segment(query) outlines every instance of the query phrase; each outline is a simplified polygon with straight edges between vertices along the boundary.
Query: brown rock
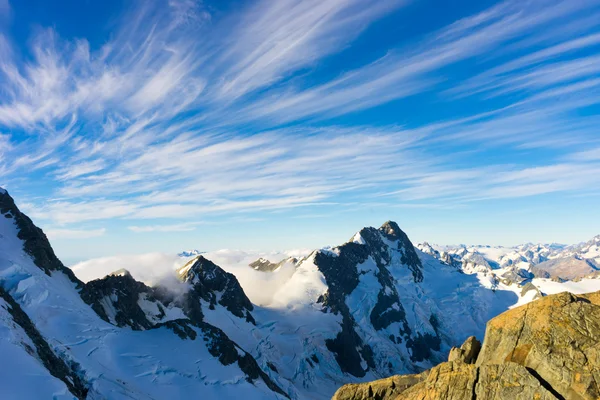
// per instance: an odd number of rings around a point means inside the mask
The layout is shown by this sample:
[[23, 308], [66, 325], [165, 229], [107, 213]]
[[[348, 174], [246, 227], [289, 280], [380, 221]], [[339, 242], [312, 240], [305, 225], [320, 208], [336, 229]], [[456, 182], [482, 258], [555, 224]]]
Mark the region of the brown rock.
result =
[[481, 349], [481, 343], [473, 336], [469, 337], [466, 340], [460, 348], [454, 347], [450, 350], [448, 361], [461, 361], [468, 364], [474, 364]]
[[472, 364], [467, 364], [460, 361], [456, 362], [449, 362], [443, 363], [431, 369], [427, 379], [409, 388], [396, 397], [389, 397], [399, 400], [437, 400], [441, 399], [456, 400], [471, 399], [475, 391], [475, 387], [477, 380], [478, 370], [476, 366]]
[[504, 399], [519, 400], [553, 400], [557, 398], [554, 395], [543, 387], [541, 383], [524, 367], [515, 363], [508, 362], [500, 365], [486, 365], [478, 368], [479, 372], [478, 381], [476, 387], [475, 396], [469, 398], [475, 399], [506, 400]]
[[600, 382], [600, 292], [576, 296], [566, 292], [551, 296], [548, 296], [513, 310], [504, 313], [488, 322], [483, 348], [477, 361], [477, 365], [501, 364], [507, 362], [514, 362], [534, 371], [540, 381], [558, 397], [569, 399], [599, 399], [600, 393], [597, 382]]
[[335, 394], [332, 399], [335, 400], [356, 400], [379, 399], [391, 399], [396, 397], [408, 388], [425, 379], [429, 372], [427, 371], [423, 373], [415, 375], [399, 375], [362, 384], [350, 384], [342, 386]]

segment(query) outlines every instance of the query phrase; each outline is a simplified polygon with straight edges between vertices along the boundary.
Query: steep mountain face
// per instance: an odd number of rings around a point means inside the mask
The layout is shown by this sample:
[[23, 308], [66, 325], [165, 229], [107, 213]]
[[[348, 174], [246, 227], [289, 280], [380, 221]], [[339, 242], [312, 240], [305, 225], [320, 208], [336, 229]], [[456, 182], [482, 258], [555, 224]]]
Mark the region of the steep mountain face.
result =
[[[220, 329], [186, 312], [193, 308], [163, 288], [149, 288], [122, 271], [84, 285], [55, 256], [43, 232], [18, 210], [7, 192], [0, 191], [1, 216], [0, 222], [0, 330], [3, 334], [0, 344], [3, 354], [14, 356], [6, 359], [0, 375], [1, 398], [99, 398], [126, 399], [191, 398], [201, 394], [210, 398], [230, 398], [240, 396], [259, 399], [289, 397], [270, 376], [261, 369], [252, 355], [235, 343]], [[236, 281], [218, 279], [220, 271], [213, 267], [212, 274], [203, 269], [196, 270], [194, 283], [202, 288], [202, 298], [218, 297], [209, 290], [219, 290], [219, 299], [214, 308], [224, 308], [233, 303], [222, 297], [235, 298], [234, 289], [241, 288]], [[34, 373], [36, 388], [22, 380]], [[246, 299], [245, 308], [253, 307]]]
[[[66, 397], [74, 396], [79, 399], [86, 398], [88, 391], [87, 384], [80, 375], [80, 371], [77, 364], [71, 363], [67, 364], [60, 356], [55, 353], [20, 306], [4, 289], [0, 286], [0, 331], [2, 335], [2, 343], [0, 347], [5, 360], [17, 361], [17, 367], [26, 367], [21, 371], [15, 371], [13, 365], [5, 365], [1, 372], [4, 377], [20, 381], [31, 375], [36, 376], [36, 384], [42, 385], [42, 390], [38, 387], [32, 390], [28, 395], [33, 398], [49, 394], [44, 387], [49, 384], [53, 386], [52, 390], [62, 394]], [[0, 388], [0, 394], [4, 392], [2, 398], [11, 398], [15, 395], [5, 387]], [[44, 366], [41, 368], [35, 364], [32, 359], [40, 362]], [[33, 382], [23, 382], [24, 385], [29, 385]], [[57, 379], [52, 379], [49, 375]]]
[[[394, 222], [386, 222], [380, 229], [364, 228], [349, 242], [337, 248], [332, 252], [317, 252], [314, 262], [325, 278], [329, 290], [317, 300], [329, 310], [342, 316], [342, 329], [335, 338], [326, 342], [328, 349], [336, 354], [336, 359], [343, 371], [358, 377], [364, 376], [368, 368], [377, 368], [372, 347], [361, 338], [361, 333], [368, 331], [385, 332], [388, 340], [396, 344], [403, 344], [412, 361], [421, 361], [432, 356], [431, 351], [440, 351], [440, 339], [430, 321], [431, 332], [413, 334], [411, 330], [390, 269], [393, 263], [400, 268], [406, 269], [411, 275], [411, 280], [416, 283], [423, 281], [422, 266], [411, 242]], [[354, 308], [359, 306], [357, 296], [361, 296], [361, 303], [368, 305], [359, 312]], [[373, 295], [370, 300], [363, 296], [368, 290]], [[429, 319], [434, 318], [433, 313]], [[364, 331], [359, 333], [357, 329]]]
[[467, 399], [597, 399], [600, 395], [600, 388], [597, 381], [600, 370], [599, 344], [600, 336], [600, 292], [577, 296], [565, 292], [547, 297], [504, 313], [488, 322], [483, 346], [480, 351], [475, 339], [470, 337], [460, 349], [451, 349], [449, 361], [417, 375], [397, 376], [373, 382], [355, 385], [347, 385], [339, 389], [334, 396], [334, 400], [401, 399], [434, 399], [438, 398]]
[[31, 257], [36, 266], [43, 270], [49, 277], [53, 271], [59, 271], [66, 275], [77, 287], [81, 287], [82, 283], [69, 268], [65, 267], [62, 263], [56, 256], [46, 236], [43, 231], [34, 225], [30, 218], [20, 212], [11, 196], [4, 189], [0, 188], [0, 213], [4, 218], [13, 220], [16, 227], [16, 237], [22, 241], [22, 250]]
[[179, 278], [185, 282], [190, 284], [192, 288], [186, 295], [188, 303], [194, 302], [199, 304], [202, 300], [207, 303], [209, 309], [214, 310], [217, 304], [221, 305], [234, 315], [254, 324], [254, 319], [251, 313], [254, 307], [242, 289], [236, 277], [232, 274], [226, 272], [210, 261], [201, 256], [191, 261], [178, 271]]

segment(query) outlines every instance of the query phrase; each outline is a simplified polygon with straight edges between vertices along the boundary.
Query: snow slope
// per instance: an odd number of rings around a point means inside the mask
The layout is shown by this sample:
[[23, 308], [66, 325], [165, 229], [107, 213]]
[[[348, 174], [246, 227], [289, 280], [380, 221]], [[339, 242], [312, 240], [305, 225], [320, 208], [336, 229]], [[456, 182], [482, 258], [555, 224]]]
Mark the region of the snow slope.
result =
[[[282, 398], [270, 389], [259, 379], [249, 382], [247, 375], [241, 371], [237, 364], [224, 365], [210, 353], [202, 340], [183, 340], [166, 327], [145, 331], [136, 331], [126, 328], [119, 328], [103, 320], [80, 297], [76, 283], [61, 271], [44, 272], [24, 250], [24, 241], [18, 238], [23, 228], [18, 228], [14, 217], [6, 218], [2, 216], [0, 220], [0, 285], [22, 307], [56, 355], [70, 365], [77, 366], [77, 372], [89, 388], [87, 399], [155, 399], [194, 398], [200, 395], [206, 398], [234, 398], [241, 397], [249, 399]], [[6, 395], [1, 398], [43, 398], [55, 393], [65, 395], [65, 386], [41, 372], [37, 379], [45, 397], [23, 392], [23, 379], [10, 380], [11, 374], [1, 374], [1, 386]], [[2, 348], [16, 357], [8, 366], [17, 374], [20, 368], [27, 368], [31, 374], [40, 369], [33, 366], [35, 360], [26, 358], [18, 344], [19, 330], [11, 326], [3, 311], [3, 336]], [[203, 337], [203, 332], [197, 331], [199, 338]]]
[[39, 399], [48, 397], [63, 400], [76, 398], [69, 392], [65, 383], [50, 374], [39, 359], [35, 355], [35, 346], [22, 327], [15, 322], [8, 311], [10, 305], [0, 298], [0, 352], [4, 360], [0, 365], [0, 398], [8, 400], [31, 399]]

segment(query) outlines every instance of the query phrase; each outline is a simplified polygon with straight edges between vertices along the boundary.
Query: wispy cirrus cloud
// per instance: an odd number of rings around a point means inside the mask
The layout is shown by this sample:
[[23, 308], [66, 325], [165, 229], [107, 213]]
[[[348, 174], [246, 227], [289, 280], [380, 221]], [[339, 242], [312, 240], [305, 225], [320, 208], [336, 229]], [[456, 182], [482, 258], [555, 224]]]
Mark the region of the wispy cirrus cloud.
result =
[[102, 236], [106, 233], [106, 228], [101, 228], [99, 229], [84, 230], [82, 229], [50, 229], [46, 231], [46, 233], [50, 239], [87, 239]]
[[[322, 63], [352, 48], [353, 41], [384, 16], [404, 12], [404, 1], [259, 1], [236, 10], [225, 17], [213, 15], [197, 1], [138, 3], [118, 24], [111, 39], [96, 49], [84, 38], [63, 38], [53, 29], [41, 30], [31, 39], [28, 58], [21, 57], [20, 47], [0, 33], [0, 116], [0, 176], [12, 177], [36, 173], [52, 185], [51, 198], [25, 205], [31, 215], [62, 228], [95, 221], [125, 219], [132, 232], [177, 232], [196, 228], [184, 219], [245, 212], [370, 203], [374, 196], [391, 206], [467, 202], [583, 190], [597, 184], [598, 156], [580, 147], [598, 147], [597, 114], [588, 110], [600, 101], [597, 49], [600, 44], [598, 27], [585, 21], [600, 14], [600, 6], [595, 1], [505, 1], [416, 38], [399, 38], [396, 45], [348, 70], [318, 74]], [[351, 119], [382, 105], [393, 107], [382, 124], [375, 117]], [[448, 107], [455, 107], [457, 115], [426, 118], [414, 115]], [[490, 149], [502, 149], [508, 156], [488, 162], [485, 158]], [[404, 100], [423, 97], [416, 113]], [[544, 157], [526, 157], [543, 150]]]
[[128, 229], [133, 232], [138, 233], [163, 232], [187, 232], [195, 230], [198, 224], [190, 223], [185, 223], [181, 224], [159, 225], [133, 226], [129, 226]]

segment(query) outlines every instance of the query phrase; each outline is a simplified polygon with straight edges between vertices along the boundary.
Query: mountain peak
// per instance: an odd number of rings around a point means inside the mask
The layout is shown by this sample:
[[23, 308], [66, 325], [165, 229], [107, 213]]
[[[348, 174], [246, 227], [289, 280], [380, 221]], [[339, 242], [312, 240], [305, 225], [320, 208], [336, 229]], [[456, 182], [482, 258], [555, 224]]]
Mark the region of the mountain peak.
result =
[[69, 268], [65, 267], [62, 263], [56, 256], [44, 232], [33, 223], [31, 219], [20, 211], [13, 198], [3, 188], [0, 192], [0, 216], [12, 220], [16, 226], [18, 231], [17, 236], [23, 243], [23, 247], [26, 253], [31, 256], [36, 266], [45, 272], [49, 276], [55, 271], [59, 271], [63, 273], [74, 283], [80, 288], [83, 284], [74, 274]]
[[389, 220], [388, 219], [379, 229], [379, 230], [391, 239], [395, 240], [399, 239], [401, 234], [405, 233], [401, 230], [396, 222]]
[[244, 292], [235, 275], [227, 272], [217, 265], [203, 256], [199, 256], [191, 261], [179, 270], [179, 276], [181, 280], [192, 285], [192, 292], [210, 304], [210, 309], [214, 309], [217, 303], [225, 307], [233, 314], [239, 317], [245, 317], [247, 321], [254, 323], [254, 319], [250, 313], [254, 308], [252, 304]]

